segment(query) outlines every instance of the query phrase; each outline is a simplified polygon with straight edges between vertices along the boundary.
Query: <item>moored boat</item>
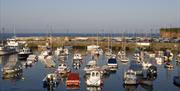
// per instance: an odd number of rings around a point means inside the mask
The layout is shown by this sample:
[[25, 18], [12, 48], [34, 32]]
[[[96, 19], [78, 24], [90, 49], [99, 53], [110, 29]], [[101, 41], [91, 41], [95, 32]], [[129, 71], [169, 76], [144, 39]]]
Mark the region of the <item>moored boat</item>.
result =
[[32, 55], [32, 51], [28, 48], [23, 47], [25, 48], [21, 49], [19, 53], [18, 54], [18, 59], [21, 60], [26, 60], [31, 53]]
[[58, 83], [59, 83], [59, 79], [57, 74], [51, 73], [49, 74], [47, 74], [45, 78], [43, 80], [43, 86], [44, 88], [51, 87], [57, 87]]
[[118, 68], [118, 66], [116, 58], [110, 58], [109, 60], [108, 58], [107, 65], [111, 68]]
[[90, 76], [87, 78], [86, 82], [87, 86], [101, 86], [103, 82], [102, 83], [101, 75], [100, 71], [99, 71], [94, 70], [90, 72]]
[[59, 74], [65, 74], [69, 72], [70, 72], [70, 70], [66, 64], [64, 63], [62, 63], [58, 66], [57, 71]]
[[125, 72], [124, 77], [124, 84], [127, 85], [136, 85], [137, 83], [137, 81], [136, 72], [132, 70], [127, 70], [129, 71]]
[[80, 87], [80, 78], [79, 73], [69, 73], [66, 81], [66, 88], [69, 89], [79, 89]]
[[80, 53], [75, 53], [73, 57], [73, 60], [82, 60], [82, 57]]

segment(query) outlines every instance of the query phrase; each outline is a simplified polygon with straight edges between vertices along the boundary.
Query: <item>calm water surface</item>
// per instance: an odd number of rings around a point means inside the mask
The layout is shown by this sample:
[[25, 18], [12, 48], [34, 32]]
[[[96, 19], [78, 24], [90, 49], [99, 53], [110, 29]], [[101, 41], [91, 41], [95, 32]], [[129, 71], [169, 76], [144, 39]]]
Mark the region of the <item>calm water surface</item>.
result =
[[[129, 67], [129, 63], [125, 64], [123, 64], [120, 62], [119, 61], [119, 66], [117, 71], [116, 72], [111, 74], [105, 78], [104, 79], [104, 84], [101, 88], [102, 91], [149, 91], [180, 91], [180, 88], [174, 85], [173, 82], [173, 76], [178, 75], [180, 75], [180, 65], [177, 65], [174, 61], [173, 63], [175, 67], [173, 70], [168, 70], [164, 68], [164, 65], [156, 65], [154, 61], [152, 60], [150, 61], [153, 63], [157, 66], [158, 70], [158, 74], [157, 78], [153, 81], [153, 86], [144, 86], [140, 85], [136, 86], [123, 86], [123, 74]], [[0, 82], [0, 91], [49, 91], [45, 88], [43, 88], [43, 84], [42, 79], [49, 73], [53, 72], [56, 69], [54, 68], [45, 68], [43, 64], [39, 61], [38, 62], [33, 65], [33, 66], [28, 68], [24, 68], [22, 74], [19, 78], [13, 79], [3, 79], [2, 76], [2, 72], [0, 72], [0, 77], [1, 75]], [[85, 85], [84, 71], [82, 70], [85, 66], [85, 65], [91, 58], [92, 57], [88, 54], [83, 56], [83, 62], [81, 65], [80, 69], [77, 69], [73, 68], [72, 64], [73, 62], [72, 61], [73, 53], [71, 53], [67, 58], [66, 62], [67, 62], [69, 67], [70, 67], [73, 72], [77, 72], [80, 73], [81, 82], [81, 86], [79, 90], [80, 91], [85, 91], [90, 88]], [[13, 60], [18, 55], [10, 55], [8, 56], [0, 56], [0, 68], [2, 68], [9, 60]], [[65, 79], [63, 79], [60, 83], [57, 88], [54, 89], [54, 91], [65, 91], [67, 90], [65, 86]], [[101, 55], [97, 58], [98, 60], [98, 65], [101, 65], [99, 66], [106, 64], [106, 59], [105, 55]], [[91, 88], [90, 89], [94, 89], [90, 91], [98, 91], [97, 88]], [[133, 57], [132, 56], [132, 53], [128, 53], [129, 58]], [[86, 54], [85, 51], [78, 51], [81, 52], [82, 54]], [[38, 54], [37, 52], [34, 53]], [[22, 61], [21, 61], [22, 63], [24, 62]]]

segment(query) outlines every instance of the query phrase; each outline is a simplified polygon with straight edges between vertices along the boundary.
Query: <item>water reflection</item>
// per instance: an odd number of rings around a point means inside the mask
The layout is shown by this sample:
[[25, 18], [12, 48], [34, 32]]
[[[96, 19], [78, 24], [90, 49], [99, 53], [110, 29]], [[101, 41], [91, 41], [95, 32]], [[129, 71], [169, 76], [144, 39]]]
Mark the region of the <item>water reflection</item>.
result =
[[101, 87], [91, 87], [87, 86], [86, 90], [87, 88], [87, 91], [100, 91], [101, 89]]
[[18, 80], [22, 79], [23, 75], [23, 73], [24, 72], [20, 71], [16, 73], [7, 74], [3, 74], [2, 77], [3, 80]]
[[137, 85], [123, 85], [124, 89], [124, 91], [136, 91], [137, 87]]

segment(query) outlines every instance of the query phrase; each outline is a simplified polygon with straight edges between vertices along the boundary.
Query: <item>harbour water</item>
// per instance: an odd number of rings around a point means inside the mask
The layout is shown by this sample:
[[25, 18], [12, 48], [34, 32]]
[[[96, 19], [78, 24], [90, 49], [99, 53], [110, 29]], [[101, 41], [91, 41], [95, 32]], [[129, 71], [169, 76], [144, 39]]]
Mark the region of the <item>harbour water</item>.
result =
[[[157, 65], [154, 60], [150, 60], [150, 62], [156, 66], [158, 71], [158, 75], [157, 76], [153, 81], [153, 86], [140, 85], [134, 86], [124, 86], [123, 83], [123, 75], [125, 71], [129, 69], [129, 63], [125, 64], [124, 64], [119, 61], [118, 62], [118, 69], [116, 72], [112, 73], [104, 78], [104, 83], [102, 87], [101, 86], [101, 91], [135, 91], [180, 91], [180, 87], [175, 86], [173, 83], [173, 77], [177, 75], [180, 75], [180, 65], [176, 64], [175, 59], [175, 57], [173, 61], [174, 69], [170, 70], [164, 68], [164, 64], [160, 65]], [[44, 88], [43, 87], [43, 83], [42, 81], [45, 76], [49, 73], [53, 72], [57, 67], [55, 68], [45, 68], [44, 64], [39, 61], [30, 67], [24, 68], [23, 69], [22, 73], [20, 73], [20, 76], [8, 79], [4, 79], [3, 77], [2, 70], [0, 73], [1, 78], [0, 79], [0, 91], [48, 91], [48, 89]], [[87, 63], [87, 62], [91, 60], [91, 58], [90, 54], [86, 54], [86, 50], [80, 50], [76, 49], [76, 51], [71, 51], [70, 55], [67, 56], [67, 60], [65, 60], [72, 72], [78, 72], [80, 75], [81, 85], [79, 90], [77, 91], [99, 91], [99, 88], [93, 87], [87, 87], [85, 83], [85, 79], [84, 77], [85, 73], [83, 69]], [[74, 52], [78, 52], [82, 54], [83, 54], [83, 58], [81, 66], [79, 69], [74, 68], [72, 64], [73, 64], [72, 58]], [[16, 59], [17, 57], [16, 56], [18, 55], [8, 55], [6, 56], [0, 56], [0, 68], [1, 68], [10, 60]], [[62, 78], [58, 87], [53, 89], [53, 91], [65, 91], [67, 90], [65, 84], [66, 79]], [[97, 62], [99, 66], [106, 64], [107, 60], [107, 59], [104, 53], [95, 59], [99, 60]], [[128, 52], [127, 54], [130, 59], [132, 59], [132, 56], [133, 52]], [[40, 52], [34, 51], [33, 53], [38, 55], [39, 53]], [[56, 63], [59, 64], [59, 62], [57, 59]], [[23, 63], [24, 61], [17, 60]], [[74, 90], [69, 90], [72, 91]]]

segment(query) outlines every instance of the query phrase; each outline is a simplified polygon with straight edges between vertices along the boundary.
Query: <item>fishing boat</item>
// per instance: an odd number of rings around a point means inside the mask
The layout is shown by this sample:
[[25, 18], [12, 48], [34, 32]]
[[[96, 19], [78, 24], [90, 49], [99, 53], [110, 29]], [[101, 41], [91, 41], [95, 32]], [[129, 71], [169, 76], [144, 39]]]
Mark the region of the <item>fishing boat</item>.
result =
[[66, 88], [69, 89], [79, 89], [80, 87], [80, 78], [79, 73], [69, 73], [66, 81]]
[[132, 70], [127, 70], [127, 72], [125, 72], [124, 77], [124, 84], [127, 85], [136, 85], [137, 83], [137, 81], [136, 72]]
[[23, 49], [22, 48], [18, 54], [18, 59], [21, 60], [26, 60], [31, 53], [32, 55], [32, 52], [29, 48], [25, 47]]
[[82, 60], [82, 57], [80, 53], [76, 53], [75, 55], [74, 53], [73, 60]]
[[41, 81], [43, 81], [43, 86], [44, 88], [51, 87], [57, 87], [58, 83], [59, 83], [59, 79], [57, 74], [51, 73], [49, 74], [47, 74], [45, 78]]
[[66, 64], [64, 63], [62, 63], [58, 66], [57, 71], [59, 74], [65, 74], [69, 72], [70, 72], [70, 70]]
[[101, 86], [103, 82], [102, 83], [101, 74], [99, 71], [94, 70], [90, 72], [90, 77], [87, 78], [86, 82], [87, 86]]

